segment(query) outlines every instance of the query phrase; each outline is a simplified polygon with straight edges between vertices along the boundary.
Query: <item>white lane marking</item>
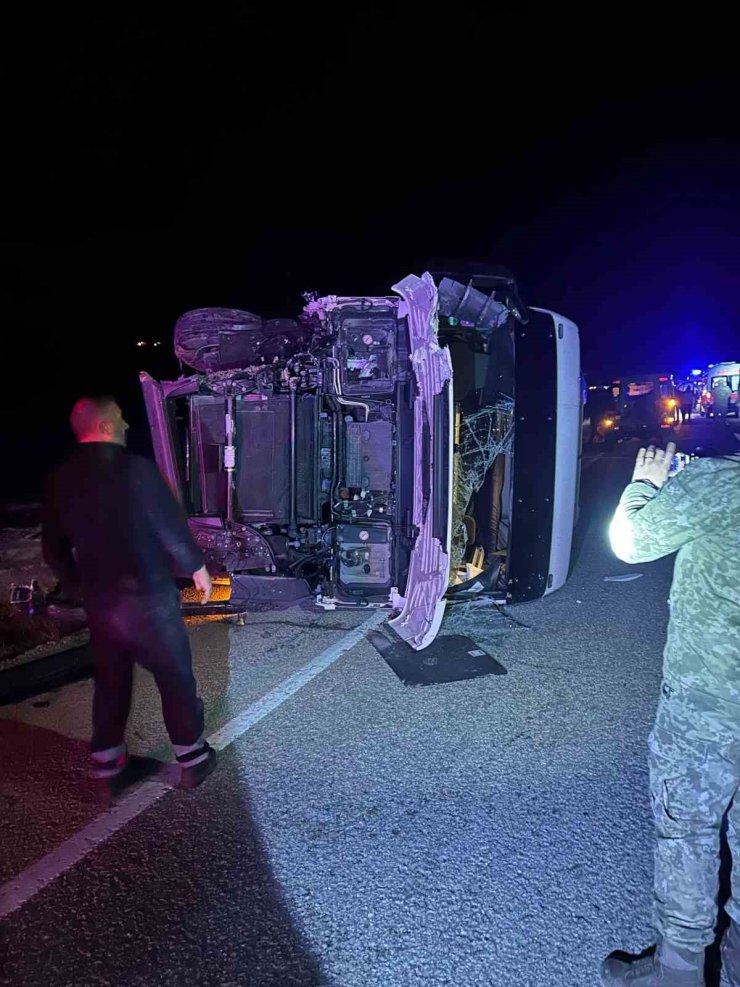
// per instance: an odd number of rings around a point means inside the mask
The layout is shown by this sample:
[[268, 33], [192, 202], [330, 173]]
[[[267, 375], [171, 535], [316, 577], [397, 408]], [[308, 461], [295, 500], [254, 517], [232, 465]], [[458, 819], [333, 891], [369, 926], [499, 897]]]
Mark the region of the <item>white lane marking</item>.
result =
[[0, 887], [0, 919], [5, 918], [24, 904], [63, 873], [75, 866], [80, 860], [134, 818], [152, 805], [171, 789], [162, 783], [152, 781], [142, 784], [134, 793], [88, 824], [54, 850], [43, 857], [20, 874]]
[[[0, 887], [0, 919], [6, 918], [77, 863], [116, 832], [155, 803], [173, 788], [160, 782], [150, 781], [144, 783], [106, 812], [92, 821], [55, 849]], [[389, 611], [377, 611], [371, 617], [328, 648], [306, 665], [207, 738], [214, 748], [223, 750], [306, 685], [362, 640], [368, 632], [386, 621]]]
[[387, 621], [389, 611], [378, 611], [362, 624], [326, 650], [270, 692], [255, 702], [208, 738], [209, 743], [218, 750], [224, 749], [332, 664], [343, 654], [361, 641], [369, 631]]

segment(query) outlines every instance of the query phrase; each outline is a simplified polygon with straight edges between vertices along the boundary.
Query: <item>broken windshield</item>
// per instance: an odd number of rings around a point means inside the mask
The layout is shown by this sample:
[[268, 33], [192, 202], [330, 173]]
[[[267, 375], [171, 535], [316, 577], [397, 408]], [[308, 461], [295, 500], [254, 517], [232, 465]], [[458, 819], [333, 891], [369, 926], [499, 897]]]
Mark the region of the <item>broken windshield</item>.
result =
[[452, 538], [450, 560], [450, 577], [454, 577], [464, 558], [469, 539], [468, 529], [465, 520], [472, 499], [482, 488], [487, 475], [499, 455], [512, 453], [513, 443], [513, 399], [502, 397], [492, 405], [484, 407], [478, 411], [461, 416], [458, 447], [454, 458], [453, 479]]

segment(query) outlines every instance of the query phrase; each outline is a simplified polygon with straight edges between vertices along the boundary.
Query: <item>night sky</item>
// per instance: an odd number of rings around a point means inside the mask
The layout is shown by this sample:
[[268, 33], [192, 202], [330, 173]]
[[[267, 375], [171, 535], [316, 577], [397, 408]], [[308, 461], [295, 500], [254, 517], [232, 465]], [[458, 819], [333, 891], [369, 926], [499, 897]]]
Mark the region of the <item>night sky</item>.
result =
[[[527, 303], [555, 309], [579, 323], [584, 371], [596, 382], [629, 368], [685, 371], [739, 354], [740, 75], [731, 31], [719, 7], [694, 8], [691, 21], [682, 20], [674, 6], [573, 7], [459, 2], [438, 10], [422, 4], [315, 4], [291, 10], [282, 4], [144, 5], [46, 13], [30, 5], [2, 15], [4, 190], [0, 240], [0, 292], [3, 327], [3, 455], [19, 457], [24, 434], [43, 445], [63, 433], [70, 402], [79, 391], [116, 391], [135, 425], [141, 420], [137, 370], [178, 373], [170, 354], [173, 323], [186, 309], [235, 305], [267, 316], [298, 314], [302, 292], [386, 294], [396, 278], [450, 261], [468, 260], [510, 267]], [[136, 349], [136, 339], [163, 340], [158, 351]]]

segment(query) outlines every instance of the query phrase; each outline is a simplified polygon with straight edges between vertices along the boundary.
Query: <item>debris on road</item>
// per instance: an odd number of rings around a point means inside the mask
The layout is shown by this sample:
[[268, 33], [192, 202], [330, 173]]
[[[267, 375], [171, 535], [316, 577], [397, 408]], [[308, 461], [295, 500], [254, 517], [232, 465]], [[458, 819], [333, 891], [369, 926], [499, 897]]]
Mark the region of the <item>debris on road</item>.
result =
[[509, 631], [515, 627], [528, 627], [506, 612], [504, 608], [493, 603], [488, 598], [478, 598], [461, 602], [456, 602], [447, 608], [443, 622], [443, 628], [445, 633], [470, 631], [473, 622], [477, 633]]

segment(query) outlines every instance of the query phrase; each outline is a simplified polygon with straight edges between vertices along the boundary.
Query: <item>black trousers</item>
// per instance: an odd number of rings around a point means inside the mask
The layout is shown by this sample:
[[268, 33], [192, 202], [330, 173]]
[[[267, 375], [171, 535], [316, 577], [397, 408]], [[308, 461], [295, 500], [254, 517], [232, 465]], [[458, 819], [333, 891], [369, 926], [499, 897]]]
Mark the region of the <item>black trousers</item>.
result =
[[181, 614], [179, 593], [174, 586], [152, 595], [103, 594], [87, 600], [86, 607], [94, 658], [93, 734], [91, 748], [93, 752], [114, 748], [123, 742], [131, 701], [134, 663], [139, 663], [153, 675], [160, 694], [164, 721], [172, 743], [185, 746], [196, 743], [202, 735], [204, 724], [203, 704], [197, 693], [197, 687], [192, 668], [192, 652]]

